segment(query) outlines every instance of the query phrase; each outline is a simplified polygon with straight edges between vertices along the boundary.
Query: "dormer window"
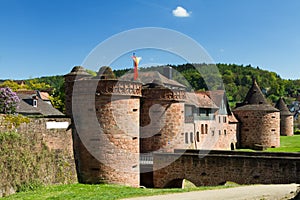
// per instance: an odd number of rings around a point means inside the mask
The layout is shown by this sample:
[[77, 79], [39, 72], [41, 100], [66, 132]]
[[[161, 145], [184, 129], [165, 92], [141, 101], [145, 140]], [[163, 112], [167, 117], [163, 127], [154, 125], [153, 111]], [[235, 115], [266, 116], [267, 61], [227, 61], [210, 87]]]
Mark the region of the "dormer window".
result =
[[33, 99], [33, 107], [37, 107], [37, 100], [35, 99]]

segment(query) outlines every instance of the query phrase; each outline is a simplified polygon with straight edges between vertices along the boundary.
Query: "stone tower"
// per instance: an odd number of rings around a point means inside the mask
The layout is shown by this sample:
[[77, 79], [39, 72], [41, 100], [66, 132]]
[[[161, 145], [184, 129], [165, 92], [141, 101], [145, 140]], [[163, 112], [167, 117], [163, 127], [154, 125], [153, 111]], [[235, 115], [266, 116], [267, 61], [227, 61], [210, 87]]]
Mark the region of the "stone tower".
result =
[[[139, 155], [139, 109], [142, 83], [136, 82], [115, 80], [111, 69], [107, 67], [102, 67], [99, 71], [97, 77], [85, 77], [71, 80], [75, 73], [79, 71], [85, 75], [85, 71], [81, 68], [70, 73], [65, 76], [66, 83], [66, 104], [68, 111], [72, 118], [73, 124], [72, 128], [73, 132], [74, 153], [75, 157], [79, 183], [113, 183], [138, 187], [140, 182]], [[71, 97], [67, 96], [73, 94]]]
[[184, 140], [183, 130], [184, 126], [184, 107], [185, 91], [181, 89], [171, 89], [165, 86], [162, 82], [158, 80], [154, 80], [152, 83], [144, 85], [142, 90], [141, 111], [141, 127], [140, 129], [141, 153], [147, 153], [155, 151], [162, 152], [170, 152], [177, 148], [183, 148]]
[[255, 146], [260, 145], [266, 147], [280, 147], [280, 115], [279, 110], [270, 105], [266, 100], [257, 83], [255, 79], [253, 79], [253, 83], [245, 98], [244, 102], [240, 104], [234, 109], [234, 113], [241, 123], [240, 123], [239, 146], [243, 148], [255, 148]]
[[277, 102], [275, 106], [279, 111], [280, 109], [280, 135], [287, 136], [292, 136], [293, 134], [293, 115], [289, 110], [283, 98], [281, 97]]

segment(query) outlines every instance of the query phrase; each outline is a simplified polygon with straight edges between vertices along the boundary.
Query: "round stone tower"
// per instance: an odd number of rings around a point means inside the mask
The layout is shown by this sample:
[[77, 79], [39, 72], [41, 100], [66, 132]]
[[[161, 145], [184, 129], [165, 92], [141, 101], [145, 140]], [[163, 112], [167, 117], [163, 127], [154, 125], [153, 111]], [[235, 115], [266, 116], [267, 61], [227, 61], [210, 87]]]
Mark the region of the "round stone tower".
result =
[[72, 71], [64, 76], [65, 80], [65, 96], [66, 114], [69, 117], [73, 116], [72, 115], [72, 100], [73, 90], [73, 86], [76, 80], [79, 80], [84, 78], [91, 77], [91, 75], [87, 73], [83, 67], [81, 66], [76, 66], [71, 70]]
[[183, 128], [184, 126], [184, 105], [183, 101], [185, 98], [185, 91], [181, 89], [171, 89], [164, 86], [162, 82], [158, 80], [154, 80], [152, 83], [144, 85], [142, 90], [141, 111], [141, 127], [140, 129], [141, 153], [147, 153], [156, 151], [161, 152], [172, 152], [176, 148], [183, 148], [184, 142]]
[[293, 122], [294, 120], [293, 115], [289, 110], [283, 98], [281, 97], [277, 102], [275, 106], [279, 111], [280, 109], [280, 135], [285, 136], [292, 136], [293, 134]]
[[138, 187], [140, 182], [139, 159], [139, 111], [141, 91], [142, 84], [138, 82], [124, 81], [120, 81], [114, 78], [112, 71], [109, 67], [102, 67], [99, 71], [97, 77], [89, 78], [76, 79], [73, 85], [72, 111], [73, 123], [73, 127], [74, 151], [79, 182], [84, 183], [113, 183]]
[[240, 123], [239, 146], [243, 148], [256, 148], [257, 146], [270, 147], [280, 147], [280, 115], [279, 110], [268, 104], [255, 79], [254, 78], [252, 86], [248, 92], [246, 97], [243, 103], [239, 104], [233, 111], [237, 118], [239, 119]]

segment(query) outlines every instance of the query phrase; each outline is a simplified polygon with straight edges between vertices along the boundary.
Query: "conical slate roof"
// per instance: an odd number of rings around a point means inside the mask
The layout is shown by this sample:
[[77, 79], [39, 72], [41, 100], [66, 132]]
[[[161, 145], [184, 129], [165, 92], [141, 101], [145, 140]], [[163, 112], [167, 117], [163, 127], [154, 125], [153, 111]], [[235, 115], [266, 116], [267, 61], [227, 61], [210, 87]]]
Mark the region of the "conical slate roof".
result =
[[66, 74], [65, 76], [75, 75], [86, 76], [92, 76], [88, 73], [87, 73], [85, 69], [81, 66], [77, 66], [73, 67], [73, 68], [70, 73]]
[[245, 99], [243, 103], [244, 104], [268, 104], [267, 101], [264, 96], [262, 92], [255, 79], [253, 79], [253, 83], [247, 94]]
[[255, 79], [253, 79], [253, 83], [246, 96], [245, 100], [241, 104], [237, 105], [236, 111], [239, 110], [262, 110], [267, 111], [278, 112], [279, 110], [270, 105], [267, 101], [262, 92]]
[[283, 98], [282, 97], [280, 98], [279, 99], [276, 104], [275, 107], [276, 108], [280, 110], [280, 114], [283, 115], [287, 116], [292, 115], [293, 115], [289, 110]]

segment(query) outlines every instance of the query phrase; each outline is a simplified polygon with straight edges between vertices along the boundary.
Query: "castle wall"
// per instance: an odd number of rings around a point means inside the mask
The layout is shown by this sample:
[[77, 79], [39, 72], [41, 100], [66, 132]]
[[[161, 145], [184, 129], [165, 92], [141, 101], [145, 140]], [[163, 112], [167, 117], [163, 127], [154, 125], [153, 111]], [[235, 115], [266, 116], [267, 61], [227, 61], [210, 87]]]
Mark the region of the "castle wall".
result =
[[253, 148], [256, 144], [261, 145], [268, 147], [280, 147], [280, 112], [271, 112], [260, 110], [237, 110], [233, 112], [241, 122], [240, 135], [240, 146], [243, 148]]
[[[21, 123], [19, 127], [8, 128], [10, 123], [4, 120], [5, 115], [0, 115], [0, 135], [8, 135], [0, 140], [0, 165], [1, 169], [0, 188], [0, 197], [12, 193], [23, 184], [29, 184], [36, 182], [43, 184], [73, 183], [77, 182], [77, 178], [76, 173], [73, 152], [71, 129], [66, 131], [66, 125], [70, 124], [70, 118], [29, 118], [29, 123]], [[64, 124], [61, 128], [50, 128], [49, 123], [54, 124]], [[9, 136], [11, 131], [15, 132], [20, 135], [17, 137]]]
[[292, 136], [294, 133], [294, 119], [293, 115], [281, 115], [280, 118], [280, 135], [285, 136]]
[[188, 144], [184, 144], [184, 137], [183, 133], [184, 127], [184, 104], [182, 100], [185, 98], [185, 92], [180, 90], [172, 90], [165, 88], [153, 88], [149, 89], [143, 89], [143, 97], [141, 101], [141, 124], [140, 133], [141, 149], [141, 153], [146, 153], [155, 151], [166, 152], [172, 152], [174, 148], [187, 148]]
[[73, 132], [74, 136], [74, 145], [79, 181], [83, 183], [113, 183], [138, 187], [139, 185], [139, 110], [140, 101], [139, 97], [141, 94], [141, 84], [114, 80], [104, 80], [93, 79], [89, 80], [80, 80], [75, 83], [76, 89], [73, 93], [72, 107], [74, 126]]
[[154, 154], [154, 188], [174, 187], [180, 181], [186, 179], [198, 186], [211, 186], [223, 184], [227, 181], [231, 181], [240, 184], [279, 184], [300, 183], [300, 159], [299, 154], [291, 153], [265, 153], [261, 154], [256, 152], [239, 152], [225, 151], [213, 153], [215, 151], [208, 152], [190, 151], [182, 155], [174, 153], [158, 153]]

